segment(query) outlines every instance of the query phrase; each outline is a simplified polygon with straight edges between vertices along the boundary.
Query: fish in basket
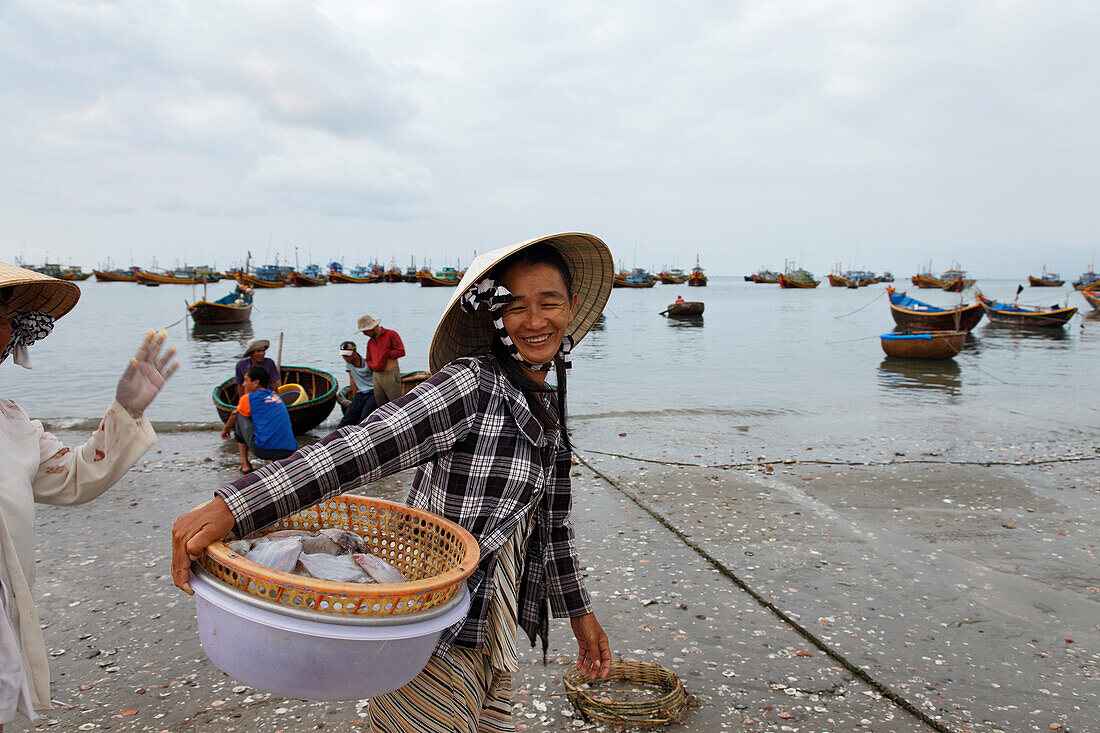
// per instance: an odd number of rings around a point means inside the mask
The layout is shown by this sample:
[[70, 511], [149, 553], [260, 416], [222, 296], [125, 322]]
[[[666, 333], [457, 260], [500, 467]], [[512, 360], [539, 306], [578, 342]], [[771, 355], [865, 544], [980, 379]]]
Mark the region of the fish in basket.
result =
[[477, 566], [479, 551], [473, 536], [453, 522], [423, 510], [369, 497], [341, 495], [284, 519], [247, 538], [232, 538], [211, 544], [192, 568], [200, 640], [208, 657], [225, 673], [245, 684], [289, 698], [309, 700], [355, 700], [384, 694], [407, 684], [425, 667], [442, 631], [464, 619], [470, 605], [465, 580]]

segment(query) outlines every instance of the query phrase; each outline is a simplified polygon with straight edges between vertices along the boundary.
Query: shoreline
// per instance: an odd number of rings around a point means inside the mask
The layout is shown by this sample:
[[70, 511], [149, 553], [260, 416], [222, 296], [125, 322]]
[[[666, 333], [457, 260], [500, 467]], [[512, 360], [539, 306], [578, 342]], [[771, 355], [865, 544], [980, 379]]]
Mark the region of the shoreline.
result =
[[[700, 703], [674, 731], [924, 731], [933, 729], [868, 686], [750, 597], [676, 535], [681, 534], [840, 654], [950, 730], [982, 732], [1029, 730], [1089, 731], [1100, 727], [1096, 686], [1100, 665], [1097, 492], [1098, 462], [1025, 466], [886, 465], [872, 466], [775, 465], [772, 472], [648, 464], [584, 451], [595, 450], [715, 464], [734, 453], [805, 454], [806, 446], [759, 439], [755, 429], [709, 425], [706, 437], [683, 431], [678, 417], [633, 419], [614, 417], [573, 421], [578, 454], [607, 479], [581, 464], [574, 468], [576, 540], [598, 616], [608, 632], [615, 655], [655, 662], [678, 674]], [[226, 677], [206, 659], [198, 642], [192, 601], [172, 586], [168, 575], [169, 535], [172, 519], [236, 476], [235, 455], [211, 432], [169, 432], [108, 494], [80, 508], [38, 506], [35, 595], [51, 659], [53, 697], [76, 707], [51, 711], [40, 723], [75, 730], [150, 731], [360, 729], [366, 707], [355, 703], [309, 703], [269, 698]], [[577, 725], [560, 678], [576, 649], [565, 621], [551, 620], [550, 665], [524, 643], [513, 712], [520, 731], [611, 730], [610, 726]], [[409, 472], [373, 484], [363, 493], [401, 501], [412, 477]], [[615, 486], [625, 489], [669, 524], [665, 526]], [[83, 432], [60, 433], [69, 446], [84, 440]], [[846, 452], [820, 445], [813, 454]], [[31, 730], [17, 721], [8, 730]]]

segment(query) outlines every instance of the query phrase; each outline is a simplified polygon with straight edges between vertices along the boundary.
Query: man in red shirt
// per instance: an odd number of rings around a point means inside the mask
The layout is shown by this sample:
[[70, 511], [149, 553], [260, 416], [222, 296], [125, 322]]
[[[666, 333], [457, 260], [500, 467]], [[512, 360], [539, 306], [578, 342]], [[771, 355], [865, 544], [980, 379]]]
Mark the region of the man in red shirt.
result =
[[358, 319], [357, 329], [369, 338], [366, 350], [366, 358], [367, 364], [373, 372], [373, 386], [377, 407], [402, 396], [401, 376], [398, 359], [406, 354], [402, 340], [397, 332], [382, 327], [380, 319], [364, 314]]

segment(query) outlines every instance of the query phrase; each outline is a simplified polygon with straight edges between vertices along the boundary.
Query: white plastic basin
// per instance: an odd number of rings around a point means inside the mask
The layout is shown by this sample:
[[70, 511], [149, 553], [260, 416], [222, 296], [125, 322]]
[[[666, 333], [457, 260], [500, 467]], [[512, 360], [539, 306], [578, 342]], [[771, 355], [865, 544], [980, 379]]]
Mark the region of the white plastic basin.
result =
[[396, 617], [390, 617], [386, 626], [363, 626], [313, 621], [277, 613], [243, 601], [221, 589], [216, 581], [192, 571], [190, 583], [195, 595], [199, 636], [205, 652], [218, 668], [240, 682], [283, 697], [306, 700], [356, 700], [381, 695], [407, 684], [426, 666], [442, 631], [464, 619], [471, 603], [464, 583], [460, 602], [445, 613], [409, 623], [393, 623]]

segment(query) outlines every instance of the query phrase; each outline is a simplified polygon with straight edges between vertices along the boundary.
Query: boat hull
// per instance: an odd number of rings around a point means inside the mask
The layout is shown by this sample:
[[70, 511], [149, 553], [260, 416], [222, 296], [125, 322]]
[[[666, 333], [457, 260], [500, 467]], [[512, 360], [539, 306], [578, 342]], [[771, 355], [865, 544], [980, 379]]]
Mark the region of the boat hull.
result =
[[420, 274], [417, 279], [421, 287], [453, 287], [459, 285], [460, 279], [451, 279], [439, 278], [431, 274]]
[[192, 284], [212, 283], [218, 280], [213, 277], [179, 277], [141, 270], [136, 273], [136, 282], [143, 284]]
[[96, 270], [92, 270], [97, 282], [137, 282], [137, 278], [136, 275], [125, 275]]
[[233, 306], [205, 301], [200, 301], [188, 306], [188, 312], [195, 323], [201, 325], [217, 325], [243, 323], [249, 321], [252, 308], [251, 302], [245, 306]]
[[885, 354], [890, 357], [912, 359], [945, 359], [954, 357], [962, 348], [967, 332], [963, 331], [905, 331], [901, 333], [884, 334], [879, 338]]
[[667, 315], [671, 317], [698, 316], [703, 314], [704, 310], [704, 303], [695, 301], [686, 301], [684, 302], [674, 303], [669, 305], [666, 311]]
[[692, 275], [688, 277], [687, 283], [689, 287], [702, 287], [707, 285], [707, 277], [704, 275]]
[[247, 273], [238, 273], [238, 282], [257, 288], [281, 288], [286, 286], [286, 282], [282, 280], [270, 280], [259, 278]]
[[1100, 292], [1090, 289], [1082, 290], [1082, 294], [1088, 304], [1096, 311], [1100, 311]]
[[961, 292], [973, 286], [976, 281], [972, 279], [962, 278], [949, 279], [943, 281], [942, 289], [949, 292]]
[[1061, 328], [1077, 313], [1077, 307], [1042, 310], [1006, 310], [995, 307], [996, 302], [979, 296], [981, 306], [990, 322], [999, 325], [1029, 328], [1040, 328], [1044, 329]]
[[359, 277], [340, 272], [331, 272], [329, 275], [329, 281], [334, 284], [367, 284], [379, 282], [382, 278], [370, 276], [366, 277]]
[[779, 283], [781, 288], [788, 289], [810, 289], [818, 287], [820, 281], [813, 280], [807, 281], [797, 280], [790, 278], [783, 274], [779, 275]]
[[940, 279], [926, 275], [919, 274], [912, 276], [911, 280], [913, 285], [922, 289], [943, 289], [944, 282]]
[[[297, 435], [307, 432], [321, 423], [329, 416], [336, 402], [337, 384], [332, 375], [324, 371], [302, 366], [283, 366], [280, 371], [281, 381], [285, 384], [293, 383], [301, 385], [311, 398], [305, 402], [288, 406], [292, 430]], [[236, 406], [234, 382], [231, 378], [217, 386], [213, 393], [213, 400], [220, 419], [224, 422], [228, 419], [230, 413]]]
[[1060, 287], [1064, 285], [1064, 280], [1056, 280], [1037, 278], [1033, 276], [1028, 276], [1030, 287]]
[[779, 277], [777, 274], [775, 277], [756, 275], [752, 275], [752, 281], [757, 284], [777, 284], [779, 281]]
[[660, 277], [660, 282], [663, 284], [683, 284], [688, 280], [687, 276], [681, 277], [674, 276], [666, 274], [662, 274]]
[[314, 287], [325, 286], [328, 282], [326, 278], [322, 277], [313, 277], [296, 271], [291, 273], [291, 282], [294, 287]]

